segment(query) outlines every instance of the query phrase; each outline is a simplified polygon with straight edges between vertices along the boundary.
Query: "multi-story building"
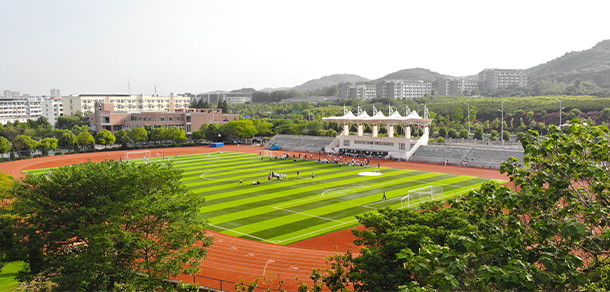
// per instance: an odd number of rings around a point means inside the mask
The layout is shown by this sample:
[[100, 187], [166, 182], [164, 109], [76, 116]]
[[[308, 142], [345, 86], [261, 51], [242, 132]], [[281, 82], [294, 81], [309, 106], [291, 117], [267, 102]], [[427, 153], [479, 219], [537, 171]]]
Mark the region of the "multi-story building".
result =
[[376, 93], [377, 97], [388, 98], [400, 99], [405, 98], [410, 98], [410, 99], [422, 97], [427, 94], [431, 94], [432, 90], [432, 86], [431, 83], [426, 82], [419, 80], [384, 80], [377, 83], [376, 86]]
[[45, 117], [51, 125], [55, 126], [58, 117], [63, 116], [63, 106], [62, 99], [58, 97], [53, 98], [48, 98], [41, 102], [41, 115]]
[[116, 109], [122, 111], [157, 111], [179, 109], [188, 108], [191, 100], [191, 97], [179, 96], [156, 96], [142, 95], [120, 94], [110, 94], [106, 95], [90, 94], [83, 94], [76, 96], [66, 96], [62, 98], [64, 114], [68, 115], [72, 115], [78, 111], [82, 113], [87, 113], [94, 112], [94, 103], [97, 102], [111, 103], [115, 105]]
[[481, 86], [479, 81], [462, 78], [452, 79], [446, 78], [439, 81], [438, 91], [438, 95], [470, 95]]
[[527, 73], [522, 69], [485, 69], [479, 73], [479, 82], [481, 82], [481, 87], [480, 89], [484, 92], [492, 92], [500, 89], [504, 89], [518, 87], [527, 87]]
[[54, 98], [56, 98], [61, 97], [60, 90], [56, 88], [54, 88], [50, 90], [50, 96]]
[[239, 118], [239, 114], [223, 114], [220, 108], [209, 109], [187, 108], [181, 108], [167, 109], [156, 111], [115, 111], [116, 106], [113, 103], [103, 102], [94, 102], [94, 112], [89, 114], [91, 130], [98, 132], [105, 128], [113, 133], [122, 129], [150, 126], [156, 128], [161, 126], [170, 127], [174, 126], [184, 130], [189, 138], [193, 130], [198, 130], [203, 124], [216, 123], [222, 125]]
[[363, 100], [375, 98], [376, 96], [376, 86], [360, 85], [347, 85], [340, 88], [340, 95], [341, 99], [349, 99], [347, 98], [356, 99], [363, 99]]
[[0, 98], [0, 122], [3, 124], [17, 120], [21, 121], [25, 121], [28, 119], [36, 120], [40, 117], [42, 112], [41, 107], [41, 103], [46, 99], [42, 97], [7, 97], [5, 98]]
[[3, 92], [3, 97], [12, 97], [14, 98], [21, 97], [21, 96], [20, 92], [17, 91], [5, 90]]
[[217, 104], [219, 100], [224, 101], [226, 100], [228, 103], [235, 104], [249, 102], [252, 98], [252, 94], [250, 94], [239, 92], [216, 92], [212, 93], [204, 93], [198, 94], [193, 98], [197, 101], [202, 99], [210, 104]]

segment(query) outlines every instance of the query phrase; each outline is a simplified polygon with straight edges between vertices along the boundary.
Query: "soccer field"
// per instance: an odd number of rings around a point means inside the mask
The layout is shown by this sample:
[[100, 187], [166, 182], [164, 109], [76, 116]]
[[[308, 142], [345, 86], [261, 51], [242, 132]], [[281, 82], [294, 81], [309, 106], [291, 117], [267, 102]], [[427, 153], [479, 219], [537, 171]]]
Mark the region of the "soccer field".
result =
[[[182, 181], [190, 190], [206, 198], [200, 214], [210, 222], [210, 229], [229, 235], [284, 245], [359, 225], [354, 216], [384, 207], [401, 208], [401, 198], [407, 195], [408, 191], [428, 186], [442, 186], [444, 193], [442, 197], [438, 196], [433, 199], [445, 199], [466, 193], [491, 179], [476, 177], [390, 168], [333, 166], [329, 164], [321, 164], [315, 161], [271, 160], [267, 156], [262, 161], [258, 155], [232, 152], [206, 153], [171, 157], [175, 167], [184, 170]], [[274, 179], [267, 181], [270, 171], [287, 174], [287, 179], [283, 180]], [[377, 176], [363, 176], [358, 173], [377, 170], [383, 175]], [[149, 162], [156, 163], [158, 158], [153, 157]], [[35, 170], [28, 173], [39, 173], [45, 170]], [[388, 200], [381, 200], [385, 191]], [[260, 181], [260, 185], [252, 185], [253, 181]], [[298, 170], [301, 177], [296, 178]], [[134, 163], [143, 163], [135, 159]], [[316, 179], [311, 179], [314, 172]]]

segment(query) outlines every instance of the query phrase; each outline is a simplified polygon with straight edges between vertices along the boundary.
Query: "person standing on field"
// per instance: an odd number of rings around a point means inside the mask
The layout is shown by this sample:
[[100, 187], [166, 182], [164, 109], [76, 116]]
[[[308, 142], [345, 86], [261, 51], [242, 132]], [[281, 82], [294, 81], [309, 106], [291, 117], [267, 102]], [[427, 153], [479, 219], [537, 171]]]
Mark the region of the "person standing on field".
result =
[[239, 185], [243, 185], [243, 177], [240, 177], [240, 180]]
[[382, 200], [386, 200], [386, 193], [384, 190], [383, 195], [383, 196]]

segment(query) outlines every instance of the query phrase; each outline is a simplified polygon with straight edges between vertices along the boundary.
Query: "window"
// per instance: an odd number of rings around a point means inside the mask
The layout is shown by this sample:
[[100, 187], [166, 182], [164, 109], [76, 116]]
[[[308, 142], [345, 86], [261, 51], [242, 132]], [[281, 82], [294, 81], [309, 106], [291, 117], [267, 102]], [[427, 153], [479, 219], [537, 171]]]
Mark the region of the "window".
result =
[[161, 116], [160, 119], [160, 121], [165, 121], [165, 117], [163, 116]]
[[350, 140], [344, 140], [344, 146], [350, 146]]
[[187, 116], [186, 119], [188, 124], [189, 123], [191, 122], [191, 116]]
[[180, 121], [180, 116], [176, 116], [176, 121]]
[[169, 121], [173, 121], [173, 117], [171, 116], [169, 116], [168, 119]]

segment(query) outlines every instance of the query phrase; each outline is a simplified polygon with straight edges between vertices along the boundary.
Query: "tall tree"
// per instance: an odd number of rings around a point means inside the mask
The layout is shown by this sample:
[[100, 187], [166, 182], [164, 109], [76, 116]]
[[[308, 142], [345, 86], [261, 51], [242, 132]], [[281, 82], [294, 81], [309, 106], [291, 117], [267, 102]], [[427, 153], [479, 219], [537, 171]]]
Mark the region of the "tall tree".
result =
[[112, 145], [116, 141], [116, 137], [109, 131], [105, 129], [104, 129], [97, 133], [95, 137], [95, 142], [98, 144], [105, 145], [103, 146]]
[[95, 140], [93, 136], [87, 131], [88, 132], [82, 132], [77, 135], [77, 143], [79, 146], [83, 146], [88, 148], [92, 148], [95, 143]]
[[13, 192], [12, 210], [21, 220], [16, 220], [23, 259], [28, 265], [32, 275], [44, 275], [58, 285], [57, 289], [63, 291], [112, 291], [122, 286], [132, 290], [153, 290], [157, 287], [169, 288], [164, 279], [183, 273], [190, 274], [199, 270], [198, 265], [200, 260], [205, 257], [212, 239], [205, 236], [205, 221], [198, 215], [203, 199], [188, 191], [185, 186], [180, 184], [181, 172], [168, 164], [121, 164], [117, 161], [105, 161], [100, 163], [85, 163], [53, 169], [42, 175], [28, 175], [23, 181], [18, 182]]

